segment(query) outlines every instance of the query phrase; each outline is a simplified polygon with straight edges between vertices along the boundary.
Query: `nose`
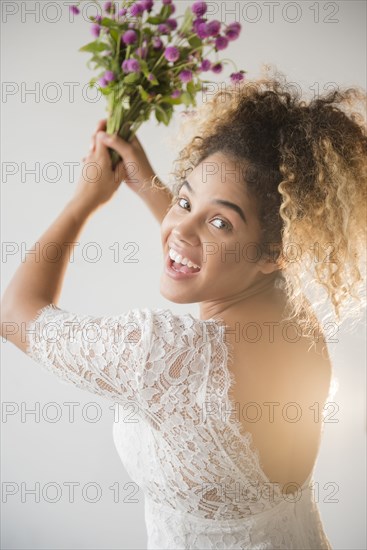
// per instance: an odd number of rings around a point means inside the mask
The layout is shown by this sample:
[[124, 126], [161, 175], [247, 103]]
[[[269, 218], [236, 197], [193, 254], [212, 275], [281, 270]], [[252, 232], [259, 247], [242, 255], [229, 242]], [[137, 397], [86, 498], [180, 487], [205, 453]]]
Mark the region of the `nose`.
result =
[[190, 246], [196, 246], [201, 242], [197, 234], [194, 226], [192, 220], [185, 219], [176, 225], [172, 230], [172, 235], [174, 239], [178, 242], [182, 242]]

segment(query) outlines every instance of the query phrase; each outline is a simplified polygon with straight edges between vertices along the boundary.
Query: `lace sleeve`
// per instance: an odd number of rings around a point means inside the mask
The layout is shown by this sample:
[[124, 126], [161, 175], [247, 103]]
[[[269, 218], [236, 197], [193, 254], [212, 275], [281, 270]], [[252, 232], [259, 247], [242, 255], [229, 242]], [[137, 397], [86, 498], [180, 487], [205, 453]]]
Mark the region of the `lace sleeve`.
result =
[[195, 423], [200, 422], [210, 367], [210, 341], [206, 323], [194, 318], [191, 314], [185, 314], [177, 315], [168, 309], [157, 309], [152, 311], [152, 320], [149, 351], [146, 360], [146, 365], [140, 380], [141, 404], [150, 419], [155, 429], [165, 429], [164, 425], [174, 429], [175, 423], [181, 425], [184, 421], [187, 428], [191, 419]]
[[99, 317], [76, 314], [59, 308], [52, 303], [38, 311], [36, 318], [29, 322], [26, 327], [27, 343], [27, 354], [46, 369], [60, 378], [62, 382], [75, 385], [79, 388], [117, 402], [126, 403], [134, 400], [138, 402], [138, 380], [143, 371], [149, 347], [151, 327], [151, 310], [132, 309], [120, 315]]

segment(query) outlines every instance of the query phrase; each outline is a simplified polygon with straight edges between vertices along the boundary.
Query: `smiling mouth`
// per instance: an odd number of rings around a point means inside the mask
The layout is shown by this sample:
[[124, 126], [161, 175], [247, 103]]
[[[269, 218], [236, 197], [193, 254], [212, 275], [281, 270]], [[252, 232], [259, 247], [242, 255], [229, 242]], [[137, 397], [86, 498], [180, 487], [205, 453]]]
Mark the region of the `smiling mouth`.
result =
[[189, 268], [188, 266], [176, 262], [170, 258], [169, 259], [169, 267], [173, 269], [174, 271], [182, 273], [198, 273], [200, 270], [200, 268], [192, 268], [194, 267]]

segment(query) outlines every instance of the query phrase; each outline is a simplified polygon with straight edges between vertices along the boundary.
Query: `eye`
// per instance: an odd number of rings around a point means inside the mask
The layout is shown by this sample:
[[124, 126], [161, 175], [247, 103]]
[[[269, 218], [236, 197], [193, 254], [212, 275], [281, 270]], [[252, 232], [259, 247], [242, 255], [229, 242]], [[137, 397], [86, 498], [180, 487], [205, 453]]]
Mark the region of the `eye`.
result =
[[182, 200], [183, 200], [187, 202], [188, 202], [185, 198], [181, 197], [176, 197], [176, 201], [179, 205]]
[[[216, 228], [221, 230], [230, 231], [232, 230], [232, 227], [230, 223], [217, 217], [215, 220], [219, 220], [225, 226], [219, 227], [214, 226], [216, 227]], [[180, 205], [181, 201], [185, 201], [186, 203], [190, 203], [189, 202], [186, 198], [177, 196], [176, 198], [175, 196], [175, 205], [176, 203], [178, 204], [180, 208], [187, 209]]]

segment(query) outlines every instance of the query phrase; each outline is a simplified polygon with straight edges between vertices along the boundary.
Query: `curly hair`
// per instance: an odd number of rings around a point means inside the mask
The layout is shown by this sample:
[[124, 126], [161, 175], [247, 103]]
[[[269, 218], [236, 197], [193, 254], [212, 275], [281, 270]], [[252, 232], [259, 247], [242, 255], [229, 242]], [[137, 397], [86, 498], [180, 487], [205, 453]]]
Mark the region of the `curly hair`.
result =
[[274, 75], [227, 86], [198, 108], [186, 113], [191, 115], [181, 124], [178, 139], [189, 129], [192, 135], [175, 160], [173, 200], [190, 171], [212, 154], [221, 152], [240, 164], [249, 195], [253, 198], [261, 228], [260, 251], [278, 263], [281, 286], [287, 294], [288, 320], [295, 320], [303, 334], [313, 334], [320, 329], [320, 325], [302, 289], [311, 285], [312, 290], [324, 292], [312, 305], [325, 304], [325, 297], [331, 300], [333, 317], [331, 322], [358, 317], [365, 306], [365, 268], [367, 176], [367, 144], [365, 116], [366, 92], [357, 86], [343, 90], [337, 89], [306, 101], [299, 92], [300, 88], [289, 83], [284, 75], [278, 71]]

